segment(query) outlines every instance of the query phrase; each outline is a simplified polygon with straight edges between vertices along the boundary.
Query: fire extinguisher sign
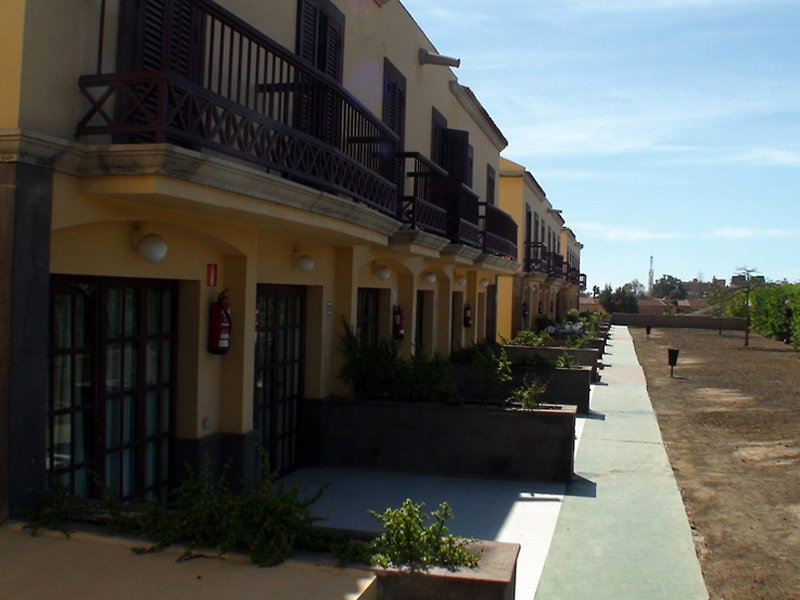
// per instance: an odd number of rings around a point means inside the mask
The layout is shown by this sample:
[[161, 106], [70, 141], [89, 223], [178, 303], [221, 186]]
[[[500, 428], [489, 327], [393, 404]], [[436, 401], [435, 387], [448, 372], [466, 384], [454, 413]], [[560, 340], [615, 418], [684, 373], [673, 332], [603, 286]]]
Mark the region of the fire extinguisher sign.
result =
[[218, 283], [218, 265], [215, 263], [208, 263], [207, 266], [206, 278], [207, 280], [207, 287], [212, 288], [216, 288]]

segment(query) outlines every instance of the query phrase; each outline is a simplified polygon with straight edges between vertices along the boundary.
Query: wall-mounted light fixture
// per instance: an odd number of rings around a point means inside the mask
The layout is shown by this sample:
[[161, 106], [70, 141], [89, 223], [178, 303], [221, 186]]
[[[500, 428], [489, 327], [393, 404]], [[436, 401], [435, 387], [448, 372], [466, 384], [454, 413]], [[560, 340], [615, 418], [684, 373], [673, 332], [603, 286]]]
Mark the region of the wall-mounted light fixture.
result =
[[460, 59], [459, 59], [437, 54], [433, 54], [423, 48], [419, 48], [419, 65], [429, 64], [457, 68], [460, 66]]
[[391, 270], [388, 266], [384, 265], [373, 265], [373, 274], [378, 280], [383, 281], [387, 280], [392, 275]]
[[315, 261], [310, 255], [306, 254], [302, 254], [294, 259], [294, 266], [299, 270], [303, 272], [308, 272], [312, 270], [315, 265]]
[[466, 285], [467, 281], [467, 277], [463, 275], [460, 275], [456, 277], [455, 281], [459, 286], [463, 286]]
[[486, 288], [489, 286], [489, 282], [488, 280], [484, 278], [485, 279], [481, 279], [480, 282], [481, 287]]
[[133, 246], [139, 256], [144, 260], [151, 263], [159, 262], [164, 259], [168, 251], [168, 246], [165, 240], [160, 235], [153, 233], [146, 233], [142, 230], [136, 227], [134, 234]]
[[437, 277], [436, 273], [432, 272], [428, 272], [423, 274], [423, 281], [427, 284], [433, 284], [437, 281]]

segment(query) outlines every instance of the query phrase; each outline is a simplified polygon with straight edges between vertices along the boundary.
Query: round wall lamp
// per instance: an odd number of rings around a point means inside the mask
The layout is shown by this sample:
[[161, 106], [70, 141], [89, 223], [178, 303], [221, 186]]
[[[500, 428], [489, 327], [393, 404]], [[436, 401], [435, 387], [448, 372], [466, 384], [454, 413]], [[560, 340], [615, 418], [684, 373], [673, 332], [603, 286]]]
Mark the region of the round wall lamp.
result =
[[484, 278], [485, 279], [481, 279], [480, 282], [481, 287], [486, 288], [489, 286], [489, 282], [488, 280]]
[[434, 284], [437, 280], [437, 276], [435, 273], [431, 272], [426, 272], [428, 273], [423, 274], [423, 281], [427, 284]]
[[463, 275], [459, 275], [461, 276], [456, 277], [456, 282], [459, 286], [463, 286], [466, 285], [467, 281], [467, 277]]
[[315, 266], [315, 262], [313, 258], [307, 254], [303, 254], [296, 259], [294, 263], [297, 269], [303, 272], [308, 272], [312, 270]]
[[381, 281], [385, 281], [391, 277], [391, 270], [388, 266], [384, 265], [380, 265], [373, 268], [373, 274], [377, 279]]
[[151, 263], [156, 263], [164, 259], [168, 251], [168, 247], [166, 242], [161, 236], [154, 233], [148, 233], [139, 239], [139, 241], [135, 244], [135, 248], [139, 256], [144, 260]]

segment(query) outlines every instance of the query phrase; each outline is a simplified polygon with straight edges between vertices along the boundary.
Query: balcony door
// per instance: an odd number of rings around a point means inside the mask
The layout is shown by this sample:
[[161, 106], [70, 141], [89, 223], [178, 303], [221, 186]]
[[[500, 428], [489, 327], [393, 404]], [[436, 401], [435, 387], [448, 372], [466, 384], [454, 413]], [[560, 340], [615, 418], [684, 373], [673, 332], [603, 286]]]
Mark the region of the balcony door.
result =
[[257, 305], [258, 309], [253, 417], [259, 443], [268, 454], [271, 470], [283, 475], [296, 466], [297, 450], [298, 410], [303, 391], [306, 291], [304, 287], [291, 286], [259, 285], [257, 289]]
[[94, 478], [96, 474], [123, 502], [139, 498], [157, 498], [166, 502], [170, 475], [170, 461], [174, 398], [176, 333], [175, 318], [177, 290], [173, 282], [146, 280], [126, 280], [54, 276], [51, 281], [50, 390], [46, 446], [47, 470], [74, 494], [86, 497], [99, 497], [103, 491]]

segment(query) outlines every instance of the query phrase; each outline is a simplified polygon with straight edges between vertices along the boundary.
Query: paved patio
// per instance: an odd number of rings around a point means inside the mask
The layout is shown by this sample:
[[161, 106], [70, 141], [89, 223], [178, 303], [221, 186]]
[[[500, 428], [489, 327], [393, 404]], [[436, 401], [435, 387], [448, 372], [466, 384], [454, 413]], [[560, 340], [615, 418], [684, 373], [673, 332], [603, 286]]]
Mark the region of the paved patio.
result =
[[[613, 327], [601, 383], [592, 386], [591, 416], [577, 421], [576, 478], [567, 485], [525, 481], [478, 480], [340, 469], [302, 469], [290, 477], [312, 489], [324, 480], [332, 484], [314, 508], [329, 526], [374, 532], [378, 523], [366, 512], [399, 505], [407, 496], [431, 508], [446, 500], [456, 513], [449, 529], [458, 535], [523, 544], [518, 563], [517, 598], [523, 600], [637, 599], [658, 600], [700, 600], [708, 597], [699, 567], [681, 497], [669, 463], [627, 328]], [[301, 557], [270, 569], [257, 569], [244, 557], [232, 556], [177, 563], [175, 551], [137, 557], [129, 550], [132, 543], [122, 538], [79, 535], [67, 540], [54, 533], [35, 539], [13, 527], [0, 527], [0, 598], [49, 599], [245, 598], [354, 600], [369, 582], [369, 571], [337, 568], [321, 557]]]

